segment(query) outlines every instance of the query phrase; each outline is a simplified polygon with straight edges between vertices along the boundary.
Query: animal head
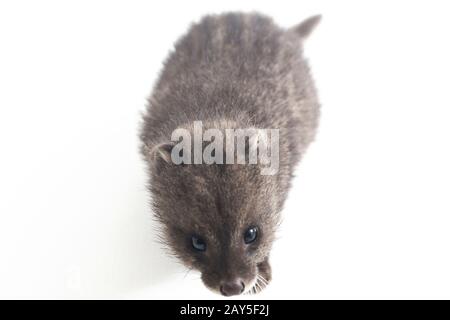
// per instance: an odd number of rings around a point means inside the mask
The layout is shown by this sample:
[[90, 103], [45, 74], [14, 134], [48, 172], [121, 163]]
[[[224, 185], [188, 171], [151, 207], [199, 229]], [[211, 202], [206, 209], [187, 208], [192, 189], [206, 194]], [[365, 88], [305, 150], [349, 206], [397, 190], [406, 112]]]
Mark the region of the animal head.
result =
[[162, 239], [173, 254], [177, 257], [189, 268], [200, 271], [203, 282], [209, 289], [227, 296], [233, 295], [252, 290], [256, 291], [267, 283], [271, 277], [268, 259], [279, 221], [280, 191], [277, 181], [277, 175], [261, 175], [261, 166], [248, 164], [174, 164], [171, 158], [173, 143], [164, 143], [157, 146], [150, 152], [151, 174], [150, 187], [154, 212], [162, 227]]

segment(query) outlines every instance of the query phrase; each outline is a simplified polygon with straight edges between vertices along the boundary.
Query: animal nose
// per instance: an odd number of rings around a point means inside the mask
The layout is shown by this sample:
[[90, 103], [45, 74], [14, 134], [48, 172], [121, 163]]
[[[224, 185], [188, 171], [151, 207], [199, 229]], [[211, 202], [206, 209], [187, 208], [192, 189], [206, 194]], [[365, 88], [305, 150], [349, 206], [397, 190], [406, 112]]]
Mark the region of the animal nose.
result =
[[244, 292], [245, 288], [245, 285], [243, 281], [239, 279], [236, 279], [236, 280], [223, 283], [220, 288], [221, 293], [225, 296], [229, 296], [238, 295]]

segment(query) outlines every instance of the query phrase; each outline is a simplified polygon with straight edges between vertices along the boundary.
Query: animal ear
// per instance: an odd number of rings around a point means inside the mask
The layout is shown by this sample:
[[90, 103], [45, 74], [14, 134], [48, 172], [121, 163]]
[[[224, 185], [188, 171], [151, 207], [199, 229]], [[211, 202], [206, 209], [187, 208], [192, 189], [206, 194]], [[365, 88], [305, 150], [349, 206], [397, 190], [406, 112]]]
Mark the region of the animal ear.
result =
[[162, 143], [157, 145], [150, 150], [150, 152], [149, 157], [151, 162], [156, 164], [161, 163], [170, 163], [172, 162], [171, 155], [172, 149], [174, 146], [174, 144], [169, 142], [170, 143]]
[[309, 36], [319, 23], [321, 19], [321, 15], [317, 15], [310, 17], [305, 20], [299, 24], [289, 29], [289, 31], [294, 33], [298, 35], [302, 40], [308, 38]]

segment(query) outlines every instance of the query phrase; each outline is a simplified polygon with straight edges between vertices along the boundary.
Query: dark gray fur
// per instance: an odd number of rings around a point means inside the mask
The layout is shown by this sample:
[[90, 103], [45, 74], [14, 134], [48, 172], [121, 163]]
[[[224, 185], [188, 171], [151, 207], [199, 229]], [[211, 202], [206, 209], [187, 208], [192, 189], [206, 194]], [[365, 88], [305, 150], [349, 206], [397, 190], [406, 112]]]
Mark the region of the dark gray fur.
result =
[[[269, 254], [280, 219], [280, 214], [289, 189], [294, 168], [315, 136], [319, 113], [319, 106], [309, 68], [302, 54], [302, 43], [319, 21], [319, 16], [312, 17], [295, 27], [285, 30], [277, 26], [267, 16], [256, 14], [230, 13], [226, 14], [206, 16], [175, 44], [175, 50], [171, 52], [150, 97], [141, 132], [142, 152], [148, 164], [150, 179], [149, 187], [155, 216], [161, 224], [163, 238], [168, 247], [187, 267], [199, 270], [206, 286], [216, 292], [224, 282], [242, 279], [247, 292], [266, 285], [257, 279], [257, 273], [269, 282], [271, 278]], [[170, 137], [175, 128], [186, 128], [192, 131], [192, 122], [201, 119], [205, 128], [280, 128], [280, 165], [278, 174], [271, 176], [260, 175], [260, 167], [256, 165], [173, 165], [164, 155], [171, 151]], [[248, 227], [253, 225], [259, 228], [258, 240], [250, 245], [244, 245], [243, 234]], [[191, 245], [191, 235], [200, 235], [208, 243], [206, 252], [196, 252]]]

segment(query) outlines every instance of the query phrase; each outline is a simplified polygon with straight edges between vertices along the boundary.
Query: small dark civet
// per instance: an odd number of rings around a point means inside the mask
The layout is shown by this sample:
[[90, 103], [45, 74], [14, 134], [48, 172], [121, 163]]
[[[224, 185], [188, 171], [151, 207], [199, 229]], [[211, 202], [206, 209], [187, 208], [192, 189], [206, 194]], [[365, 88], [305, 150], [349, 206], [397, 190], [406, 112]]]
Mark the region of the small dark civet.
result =
[[[320, 20], [320, 16], [314, 16], [289, 29], [279, 28], [269, 17], [258, 14], [228, 13], [205, 17], [176, 42], [174, 50], [168, 57], [150, 98], [141, 129], [142, 151], [149, 170], [149, 185], [154, 213], [161, 226], [161, 236], [171, 253], [181, 260], [188, 268], [198, 270], [206, 287], [225, 296], [259, 292], [271, 281], [270, 252], [280, 220], [280, 213], [288, 193], [294, 168], [315, 136], [319, 113], [319, 105], [314, 84], [307, 63], [303, 57], [302, 44]], [[276, 173], [270, 175], [260, 174], [264, 164], [175, 164], [171, 161], [173, 142], [171, 136], [175, 129], [184, 128], [191, 133], [194, 121], [201, 121], [204, 129], [214, 128], [220, 130], [246, 128], [279, 129], [279, 166]]]

